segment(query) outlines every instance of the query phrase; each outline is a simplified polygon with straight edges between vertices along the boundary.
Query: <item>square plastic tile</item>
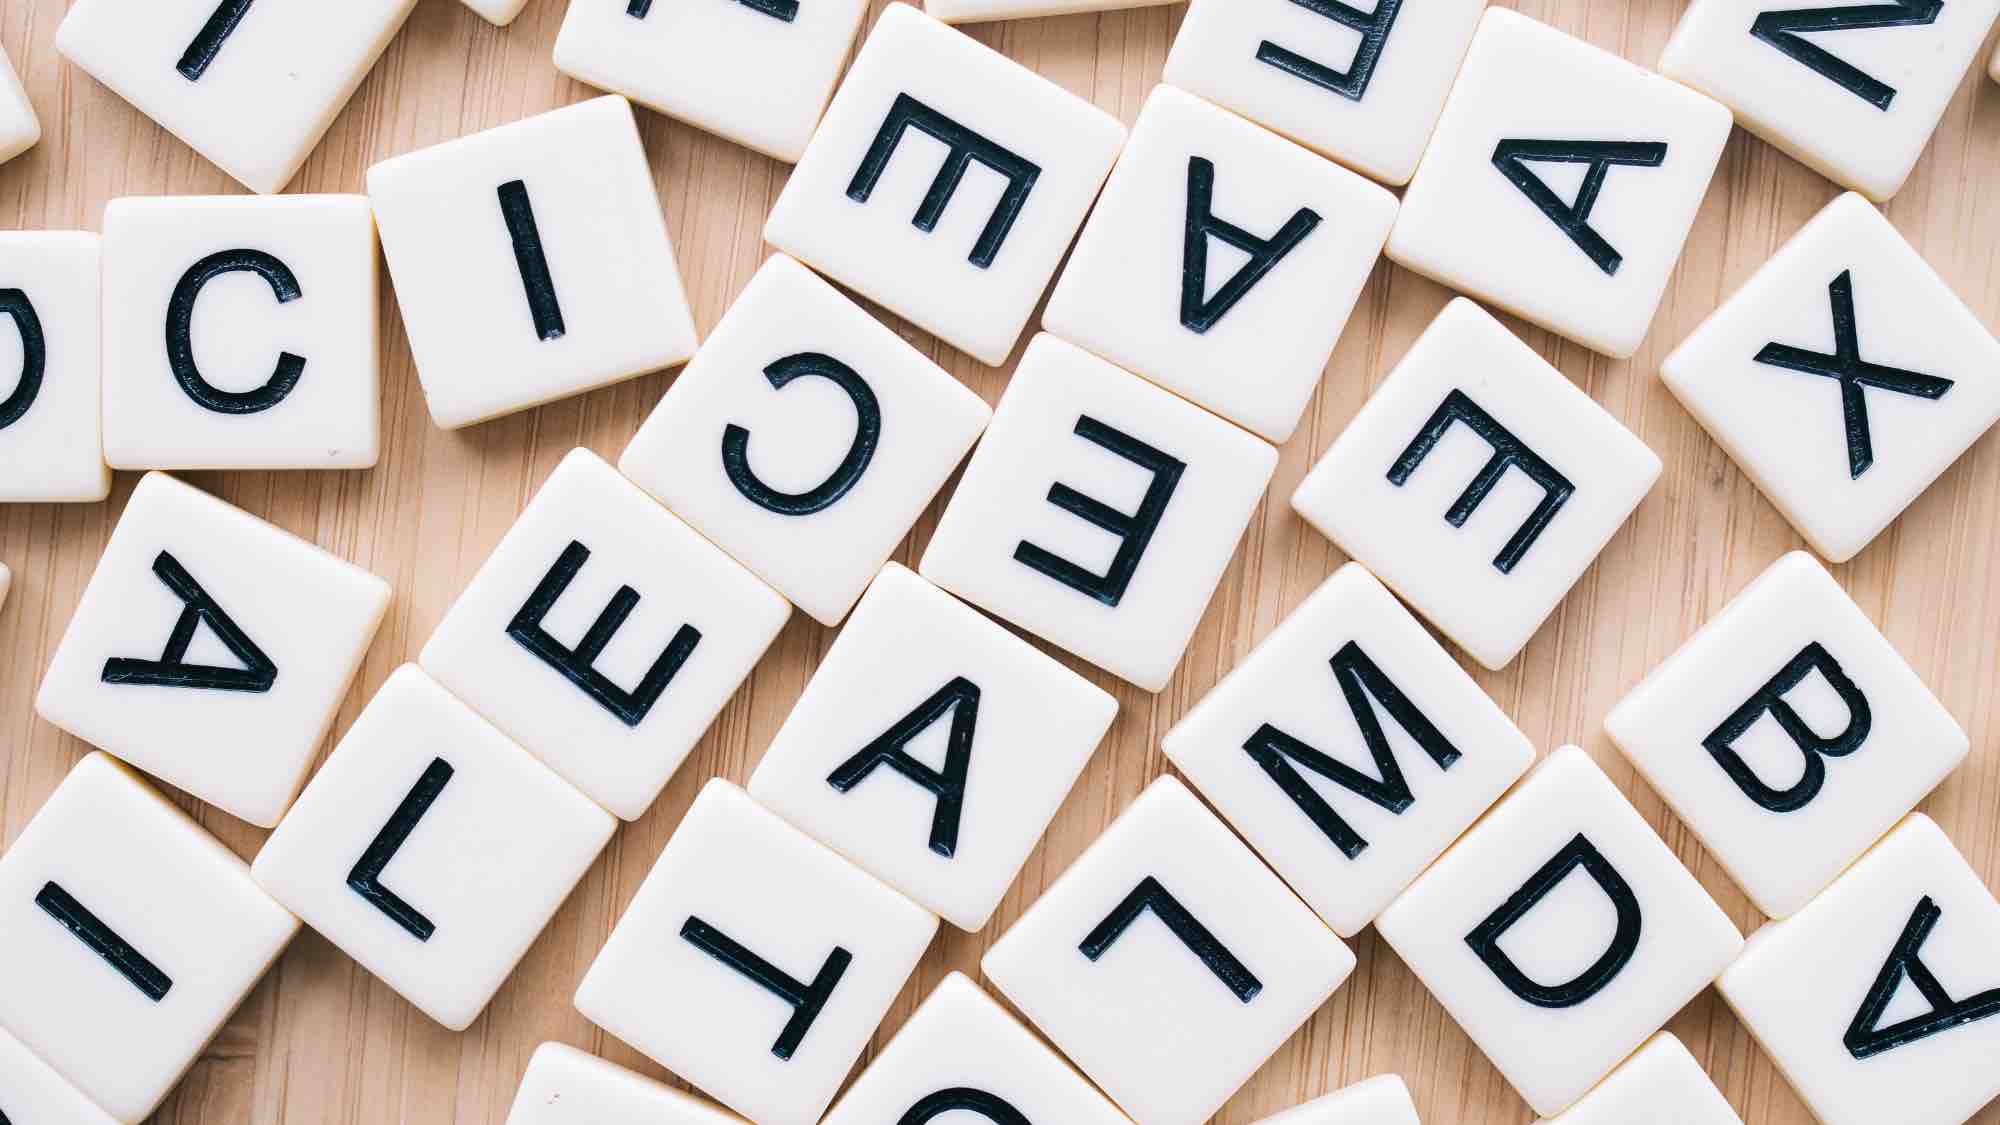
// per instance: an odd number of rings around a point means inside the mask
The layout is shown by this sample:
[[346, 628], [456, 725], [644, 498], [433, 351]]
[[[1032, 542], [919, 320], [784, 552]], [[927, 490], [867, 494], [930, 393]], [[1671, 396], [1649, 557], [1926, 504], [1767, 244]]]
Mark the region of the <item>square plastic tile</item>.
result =
[[961, 929], [977, 932], [986, 925], [1118, 712], [1115, 698], [909, 570], [892, 564], [883, 571], [831, 647], [748, 784], [757, 801]]
[[1301, 484], [1291, 506], [1482, 664], [1497, 670], [1514, 659], [1653, 486], [1661, 470], [1660, 458], [1589, 397], [1477, 305], [1460, 298], [1444, 308]]
[[293, 801], [387, 609], [391, 591], [385, 580], [173, 478], [156, 472], [139, 481], [43, 679], [35, 709], [44, 719], [230, 814], [264, 828], [275, 825]]
[[1527, 738], [1401, 604], [1359, 564], [1349, 563], [1322, 585], [1163, 738], [1162, 749], [1183, 774], [1338, 934], [1352, 938], [1526, 772], [1536, 753]]
[[1662, 55], [1659, 71], [1729, 105], [1742, 126], [1838, 183], [1884, 201], [1899, 190], [1929, 142], [1946, 107], [1978, 53], [2000, 7], [1996, 0], [1895, 0], [1844, 13], [1845, 5], [1777, 4], [1751, 9], [1733, 0], [1696, 0], [1687, 10]]
[[379, 456], [380, 371], [378, 341], [377, 241], [367, 198], [356, 194], [319, 196], [122, 198], [110, 202], [104, 216], [103, 301], [116, 314], [105, 319], [103, 337], [103, 424], [106, 460], [118, 469], [324, 469], [372, 467]]
[[1818, 552], [1835, 563], [1857, 555], [2000, 418], [2000, 343], [1881, 214], [1859, 195], [1840, 196], [1809, 222], [1662, 363], [1662, 380]]
[[1125, 129], [1115, 118], [1026, 68], [908, 5], [890, 4], [863, 46], [766, 223], [765, 240], [990, 366], [1007, 360], [1125, 141]]
[[586, 449], [577, 449], [558, 466], [446, 616], [421, 653], [423, 670], [597, 802], [627, 821], [641, 816], [778, 634], [791, 610], [782, 598]]
[[1683, 1044], [1669, 1032], [1659, 1033], [1572, 1108], [1548, 1121], [1544, 1125], [1743, 1125], [1739, 1117]]
[[11, 586], [12, 576], [11, 570], [4, 564], [0, 564], [0, 608], [4, 608], [6, 596]]
[[1783, 918], [1799, 910], [1898, 822], [1966, 757], [1968, 736], [1836, 581], [1810, 556], [1799, 551], [1779, 560], [1619, 703], [1606, 720], [1606, 731], [1766, 915]]
[[526, 6], [528, 0], [461, 0], [462, 3], [480, 17], [497, 26], [508, 26]]
[[505, 1125], [605, 1125], [612, 1122], [649, 1122], [658, 1125], [741, 1125], [741, 1119], [676, 1090], [567, 1045], [553, 1042], [541, 1045], [531, 1059]]
[[1407, 5], [1400, 0], [1377, 0], [1370, 12], [1344, 3], [1316, 3], [1305, 0], [1192, 0], [1166, 63], [1164, 80], [1233, 111], [1394, 187], [1408, 182], [1431, 137], [1485, 5], [1484, 0], [1453, 0]]
[[1411, 183], [1386, 253], [1400, 264], [1613, 357], [1626, 358], [1640, 348], [1729, 136], [1731, 117], [1725, 106], [1617, 56], [1507, 9], [1487, 11], [1433, 138]]
[[0, 1118], [26, 1125], [48, 1122], [57, 1125], [113, 1125], [114, 1119], [78, 1092], [57, 1073], [4, 1030], [0, 1028]]
[[954, 23], [1003, 20], [1084, 12], [1144, 7], [1170, 3], [1174, 0], [927, 0], [924, 10], [938, 19]]
[[286, 186], [410, 14], [416, 0], [350, 0], [335, 4], [254, 4], [244, 0], [76, 0], [59, 28], [55, 41], [58, 51], [252, 191], [273, 194]]
[[1824, 1125], [1960, 1125], [2000, 1094], [2000, 1072], [1988, 1064], [2000, 1046], [2000, 981], [1993, 964], [1993, 950], [2000, 947], [2000, 904], [1935, 823], [1914, 815], [1797, 915], [1759, 930], [1718, 983], [1720, 992]]
[[41, 136], [41, 127], [30, 100], [8, 57], [0, 51], [0, 162], [4, 162], [24, 152], [38, 142]]
[[553, 52], [556, 69], [591, 85], [625, 94], [639, 103], [788, 163], [799, 160], [828, 102], [867, 9], [866, 0], [732, 0], [692, 4], [671, 0], [628, 0], [625, 4], [591, 0], [571, 0]]
[[825, 1125], [875, 1125], [978, 1118], [994, 1122], [1059, 1122], [1065, 1125], [1129, 1125], [1129, 1120], [1065, 1062], [964, 975], [953, 972], [943, 980], [864, 1071], [825, 1120]]
[[788, 825], [719, 778], [703, 789], [582, 982], [575, 1005], [588, 1019], [760, 1125], [807, 1125], [818, 1120], [923, 954], [937, 928], [936, 918]]
[[627, 447], [619, 469], [823, 624], [839, 623], [983, 432], [992, 414], [984, 401], [853, 302], [793, 260], [777, 254], [759, 271]]
[[86, 1097], [128, 1125], [149, 1116], [295, 934], [299, 922], [255, 886], [246, 864], [145, 783], [104, 754], [92, 754], [79, 763], [0, 859], [0, 1023]]
[[1397, 1075], [1382, 1075], [1356, 1084], [1262, 1120], [1258, 1125], [1420, 1125], [1416, 1110], [1404, 1081]]
[[445, 429], [458, 428], [681, 363], [695, 352], [697, 337], [645, 152], [630, 107], [623, 97], [601, 97], [384, 161], [370, 169], [366, 180], [420, 380], [434, 421]]
[[1045, 329], [1148, 378], [1277, 443], [1288, 439], [1316, 387], [1357, 298], [1378, 258], [1398, 207], [1391, 193], [1255, 125], [1169, 86], [1154, 90], [1042, 318]]
[[251, 873], [267, 892], [436, 1021], [460, 1031], [474, 1021], [610, 838], [617, 821], [458, 701], [412, 664], [387, 679], [257, 857]]
[[0, 502], [96, 502], [108, 497], [112, 476], [104, 463], [100, 401], [100, 241], [95, 233], [61, 231], [0, 231], [0, 387], [8, 390], [0, 402], [0, 464]]
[[1743, 946], [1739, 932], [1603, 772], [1581, 750], [1568, 746], [1551, 756], [1376, 920], [1381, 935], [1537, 1113], [1552, 1115], [1578, 1100], [1717, 977]]
[[1153, 693], [1167, 685], [1276, 466], [1276, 449], [1248, 433], [1132, 375], [1049, 335], [1032, 340], [922, 559], [921, 574], [967, 600]]
[[1150, 1125], [1190, 1125], [1207, 1120], [1339, 986], [1356, 963], [1348, 948], [1180, 783], [1167, 776], [1155, 781], [985, 955], [981, 968], [1004, 995], [1131, 1116]]

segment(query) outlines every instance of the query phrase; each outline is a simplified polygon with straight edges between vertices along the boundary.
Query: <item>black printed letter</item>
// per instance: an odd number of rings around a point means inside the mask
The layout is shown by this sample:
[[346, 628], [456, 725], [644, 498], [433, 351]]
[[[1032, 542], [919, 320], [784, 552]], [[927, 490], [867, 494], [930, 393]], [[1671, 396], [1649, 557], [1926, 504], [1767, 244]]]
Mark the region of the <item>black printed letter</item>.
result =
[[562, 338], [566, 328], [530, 199], [524, 181], [516, 180], [501, 184], [497, 190], [500, 206], [508, 229], [529, 309], [539, 339], [546, 341]]
[[141, 954], [55, 882], [47, 882], [35, 898], [36, 904], [105, 961], [116, 971], [152, 1001], [161, 1002], [173, 986], [173, 981], [153, 963]]
[[690, 917], [680, 932], [684, 939], [791, 1005], [795, 1011], [770, 1050], [777, 1058], [789, 1060], [808, 1032], [852, 961], [852, 955], [839, 945], [834, 948], [810, 984], [800, 982], [696, 917]]
[[897, 1125], [926, 1125], [934, 1119], [954, 1111], [975, 1113], [998, 1125], [1031, 1125], [1029, 1119], [1004, 1099], [980, 1089], [958, 1087], [939, 1091], [926, 1096], [913, 1105], [898, 1121]]
[[22, 342], [23, 362], [19, 378], [13, 390], [0, 404], [0, 430], [5, 430], [24, 416], [38, 397], [44, 376], [46, 361], [46, 342], [42, 327], [33, 304], [21, 289], [0, 289], [0, 316], [12, 320]]
[[223, 0], [186, 49], [177, 66], [178, 72], [189, 81], [198, 81], [220, 52], [226, 40], [235, 30], [249, 10], [252, 0]]
[[1079, 418], [1073, 432], [1116, 455], [1151, 471], [1152, 477], [1137, 513], [1126, 515], [1059, 482], [1050, 486], [1049, 503], [1121, 539], [1107, 574], [1098, 576], [1026, 540], [1017, 545], [1014, 559], [1113, 608], [1120, 603], [1159, 524], [1186, 468], [1186, 463], [1086, 415]]
[[[1703, 740], [1703, 744], [1735, 784], [1756, 804], [1771, 812], [1786, 813], [1804, 807], [1816, 797], [1826, 780], [1825, 758], [1845, 756], [1862, 747], [1872, 728], [1872, 710], [1867, 698], [1821, 644], [1813, 641]], [[1788, 789], [1778, 790], [1767, 786], [1732, 745], [1767, 712], [1803, 754], [1804, 768], [1801, 778]], [[1816, 669], [1840, 698], [1849, 715], [1846, 727], [1833, 738], [1822, 737], [1807, 724], [1784, 697]]]
[[[1623, 256], [1587, 223], [1611, 166], [1657, 167], [1664, 162], [1668, 145], [1656, 142], [1602, 142], [1505, 139], [1498, 143], [1491, 160], [1501, 173], [1521, 191], [1608, 276], [1618, 272]], [[1524, 166], [1524, 161], [1537, 161], [1587, 164], [1588, 168], [1573, 204], [1565, 204], [1536, 174]]]
[[244, 392], [223, 391], [206, 382], [195, 363], [191, 333], [194, 309], [202, 289], [214, 278], [233, 272], [253, 272], [265, 279], [279, 304], [286, 304], [303, 296], [297, 279], [287, 265], [268, 253], [248, 249], [236, 249], [213, 254], [200, 260], [183, 275], [171, 296], [166, 323], [166, 343], [170, 367], [185, 393], [200, 406], [219, 414], [242, 415], [258, 413], [278, 405], [294, 390], [302, 375], [307, 359], [282, 350], [270, 379], [256, 389]]
[[979, 268], [991, 267], [1041, 172], [1040, 167], [959, 124], [907, 94], [900, 94], [846, 191], [848, 197], [866, 204], [907, 129], [913, 128], [942, 142], [951, 150], [912, 222], [919, 230], [933, 232], [974, 159], [1010, 181], [968, 259]]
[[1575, 487], [1569, 479], [1524, 444], [1462, 391], [1454, 388], [1389, 470], [1388, 481], [1401, 488], [1440, 442], [1455, 421], [1463, 423], [1493, 449], [1492, 456], [1444, 516], [1449, 525], [1460, 529], [1511, 467], [1519, 469], [1544, 489], [1544, 499], [1505, 545], [1492, 564], [1503, 574], [1511, 573], [1575, 491]]
[[1892, 0], [1877, 4], [1761, 12], [1752, 23], [1751, 34], [1881, 110], [1886, 112], [1898, 91], [1802, 37], [1799, 33], [1809, 33], [1929, 25], [1936, 20], [1943, 6], [1943, 0]]
[[631, 586], [622, 585], [574, 649], [566, 648], [542, 627], [542, 622], [590, 557], [590, 550], [579, 542], [572, 541], [511, 621], [506, 634], [557, 671], [627, 725], [635, 728], [642, 722], [699, 643], [702, 634], [691, 625], [682, 625], [633, 691], [624, 690], [592, 666], [641, 599]]
[[803, 516], [819, 512], [838, 502], [861, 480], [879, 445], [882, 428], [882, 411], [872, 389], [850, 366], [821, 353], [802, 353], [783, 358], [764, 368], [764, 375], [774, 388], [781, 390], [799, 377], [820, 377], [833, 383], [848, 395], [856, 411], [856, 432], [845, 458], [822, 483], [803, 493], [785, 493], [767, 486], [749, 465], [749, 430], [734, 424], [726, 425], [722, 441], [722, 459], [728, 478], [745, 497], [766, 510], [782, 515]]
[[454, 775], [454, 768], [442, 758], [434, 758], [351, 870], [347, 880], [349, 887], [419, 941], [428, 941], [437, 928], [431, 920], [380, 882], [381, 875]]
[[[1215, 175], [1213, 163], [1197, 155], [1189, 161], [1181, 314], [1182, 324], [1197, 333], [1207, 333], [1267, 274], [1317, 227], [1322, 217], [1311, 209], [1301, 208], [1273, 237], [1261, 239], [1240, 227], [1215, 217], [1211, 212]], [[1211, 235], [1249, 255], [1249, 261], [1207, 301], [1208, 240]]]
[[1080, 944], [1079, 949], [1088, 960], [1098, 961], [1135, 921], [1149, 909], [1176, 935], [1242, 1003], [1249, 1004], [1262, 990], [1261, 981], [1238, 959], [1153, 876], [1146, 876]]
[[1366, 13], [1338, 0], [1292, 0], [1298, 5], [1360, 34], [1361, 41], [1346, 72], [1341, 72], [1268, 41], [1261, 42], [1256, 59], [1348, 99], [1358, 101], [1364, 97], [1399, 12], [1402, 0], [1378, 0], [1374, 12]]
[[[277, 666], [169, 552], [162, 551], [153, 562], [153, 573], [185, 604], [158, 660], [108, 658], [100, 674], [103, 683], [261, 693], [271, 691], [278, 673]], [[241, 669], [185, 663], [185, 657], [199, 624], [206, 622], [220, 642], [245, 665]]]
[[[1845, 1034], [1843, 1042], [1854, 1059], [1864, 1059], [1964, 1025], [2000, 1015], [2000, 988], [1993, 988], [1956, 1002], [1921, 958], [1922, 947], [1943, 913], [1930, 896], [1922, 897]], [[1930, 1012], [1883, 1028], [1877, 1025], [1906, 976], [1932, 1008]]]
[[[1464, 939], [1509, 990], [1529, 1004], [1552, 1009], [1569, 1008], [1584, 1002], [1609, 985], [1636, 952], [1642, 925], [1641, 908], [1629, 885], [1583, 834], [1578, 835]], [[1549, 986], [1530, 980], [1499, 945], [1500, 939], [1578, 867], [1594, 880], [1616, 909], [1616, 928], [1610, 944], [1603, 955], [1574, 979]]]
[[[826, 780], [836, 791], [847, 793], [867, 779], [878, 766], [885, 765], [935, 796], [936, 802], [929, 844], [931, 851], [951, 859], [955, 854], [981, 694], [979, 687], [964, 677], [955, 677], [900, 721], [840, 765]], [[934, 770], [907, 752], [906, 745], [949, 713], [953, 714], [943, 772]]]

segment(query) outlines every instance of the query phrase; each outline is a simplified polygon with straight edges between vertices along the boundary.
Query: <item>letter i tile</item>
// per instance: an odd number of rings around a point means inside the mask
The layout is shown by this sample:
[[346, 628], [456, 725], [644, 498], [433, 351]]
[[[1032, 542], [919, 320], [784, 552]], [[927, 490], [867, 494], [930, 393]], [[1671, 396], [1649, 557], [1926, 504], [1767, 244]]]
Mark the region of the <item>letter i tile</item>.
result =
[[576, 1007], [585, 1017], [759, 1125], [806, 1125], [818, 1121], [927, 948], [938, 919], [791, 827], [727, 781], [710, 781], [680, 824], [577, 990]]
[[1381, 1075], [1356, 1084], [1259, 1121], [1256, 1125], [1420, 1125], [1414, 1104], [1404, 1081], [1396, 1075]]
[[1857, 555], [2000, 418], [2000, 343], [1875, 207], [1851, 193], [1828, 204], [1663, 361], [1661, 379], [1820, 554], [1836, 564]]
[[1344, 944], [1178, 781], [1163, 777], [1153, 783], [987, 953], [981, 967], [1002, 993], [1133, 1118], [1149, 1125], [1192, 1125], [1207, 1120], [1331, 994], [1354, 968], [1355, 959]]
[[1740, 933], [1598, 766], [1582, 750], [1569, 746], [1550, 756], [1377, 918], [1376, 929], [1529, 1104], [1546, 1117], [1576, 1102], [1721, 973], [1744, 945]]
[[645, 1122], [651, 1125], [743, 1125], [741, 1119], [696, 1098], [570, 1046], [554, 1042], [542, 1044], [532, 1056], [505, 1125], [608, 1125]]
[[1960, 1125], [2000, 1094], [2000, 1070], [1990, 1064], [2000, 1049], [2000, 982], [1993, 951], [2000, 948], [2000, 903], [1935, 822], [1917, 814], [1901, 825], [1800, 912], [1756, 931], [1743, 954], [1718, 981], [1719, 991], [1824, 1125]]

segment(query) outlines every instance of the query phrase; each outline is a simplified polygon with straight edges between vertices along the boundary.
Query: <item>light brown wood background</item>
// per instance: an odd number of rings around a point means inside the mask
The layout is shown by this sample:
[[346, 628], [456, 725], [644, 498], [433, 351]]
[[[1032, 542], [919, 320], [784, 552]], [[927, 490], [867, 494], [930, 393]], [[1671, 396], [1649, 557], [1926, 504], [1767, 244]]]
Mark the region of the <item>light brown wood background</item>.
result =
[[[1475, 674], [1544, 752], [1570, 740], [1587, 746], [1743, 929], [1762, 921], [1703, 849], [1608, 745], [1600, 721], [1613, 702], [1798, 537], [1656, 381], [1657, 361], [1837, 190], [1829, 183], [1739, 130], [1730, 145], [1646, 345], [1631, 362], [1612, 362], [1532, 329], [1522, 335], [1651, 445], [1667, 463], [1661, 483], [1519, 660], [1500, 674]], [[832, 634], [799, 614], [650, 814], [622, 830], [480, 1021], [462, 1035], [437, 1028], [314, 933], [304, 932], [162, 1109], [161, 1123], [501, 1123], [529, 1054], [544, 1039], [566, 1040], [653, 1074], [659, 1070], [585, 1022], [569, 1005], [575, 985], [706, 777], [745, 779], [826, 649]], [[615, 457], [672, 378], [661, 374], [454, 434], [427, 418], [391, 294], [384, 294], [383, 460], [366, 473], [194, 474], [196, 483], [391, 580], [395, 602], [336, 724], [336, 735], [395, 666], [411, 658], [541, 480], [573, 445]], [[1158, 737], [1344, 558], [1288, 510], [1296, 483], [1448, 297], [1446, 291], [1382, 261], [1363, 295], [1325, 378], [1170, 688], [1155, 698], [1091, 672], [1123, 705], [1119, 720], [988, 930], [969, 936], [947, 926], [884, 1024], [879, 1046], [949, 969], [975, 974], [981, 952], [1165, 765]], [[1989, 882], [2000, 881], [2000, 711], [1993, 702], [2000, 652], [2000, 437], [1989, 435], [1840, 577], [1973, 736], [1972, 759], [1925, 804]], [[565, 0], [533, 0], [513, 27], [496, 31], [450, 0], [424, 0], [290, 189], [356, 193], [371, 162], [589, 96], [549, 61]], [[64, 0], [0, 0], [0, 43], [19, 68], [47, 132], [39, 147], [0, 168], [0, 228], [96, 228], [106, 199], [120, 195], [237, 192], [222, 174], [54, 53]], [[1431, 1125], [1518, 1125], [1532, 1115], [1372, 931], [1357, 939], [1358, 971], [1217, 1118], [1241, 1124], [1377, 1072], [1404, 1074]], [[11, 842], [86, 747], [33, 717], [32, 695], [135, 479], [122, 473], [108, 505], [0, 507], [0, 559], [15, 569], [14, 593], [0, 613], [0, 840]], [[766, 254], [759, 232], [787, 169], [687, 126], [642, 111], [641, 126], [699, 324], [711, 327]], [[1929, 152], [1887, 213], [1990, 327], [1999, 322], [2000, 90], [1977, 69], [1965, 79]], [[977, 26], [970, 33], [1130, 122], [1159, 75], [1183, 6]], [[1751, 1125], [1803, 1125], [1811, 1119], [1756, 1045], [1710, 991], [1671, 1023]], [[1657, 62], [1683, 0], [1528, 0], [1527, 12], [1647, 66]], [[990, 402], [1008, 377], [905, 331]], [[265, 834], [188, 800], [201, 821], [247, 859]], [[896, 557], [914, 565], [942, 504], [935, 505]]]

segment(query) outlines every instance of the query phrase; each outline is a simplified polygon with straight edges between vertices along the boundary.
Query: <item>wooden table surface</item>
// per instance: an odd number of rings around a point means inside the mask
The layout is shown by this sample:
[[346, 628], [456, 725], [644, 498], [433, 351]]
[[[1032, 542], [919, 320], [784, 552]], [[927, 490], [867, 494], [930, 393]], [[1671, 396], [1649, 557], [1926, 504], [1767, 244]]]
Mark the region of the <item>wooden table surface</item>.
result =
[[[1762, 920], [1703, 848], [1607, 743], [1601, 719], [1622, 694], [1799, 537], [1656, 380], [1657, 362], [1837, 190], [1832, 184], [1739, 130], [1730, 144], [1644, 349], [1617, 363], [1517, 324], [1526, 339], [1644, 439], [1666, 462], [1663, 480], [1518, 660], [1497, 675], [1467, 665], [1544, 752], [1573, 740], [1588, 748], [1743, 929]], [[706, 778], [745, 779], [828, 646], [833, 633], [799, 613], [646, 818], [623, 828], [484, 1015], [463, 1035], [436, 1027], [312, 931], [304, 931], [157, 1115], [160, 1123], [501, 1123], [529, 1054], [543, 1040], [563, 1039], [655, 1075], [659, 1069], [587, 1023], [569, 1004], [575, 985]], [[335, 725], [337, 735], [395, 666], [411, 659], [542, 479], [577, 444], [615, 458], [672, 378], [659, 374], [454, 434], [430, 424], [388, 287], [384, 290], [382, 462], [370, 472], [193, 474], [194, 482], [389, 579], [395, 602]], [[949, 969], [975, 974], [984, 950], [1152, 778], [1168, 770], [1159, 736], [1344, 559], [1290, 511], [1286, 498], [1450, 294], [1383, 260], [1365, 290], [1325, 377], [1171, 686], [1156, 697], [1090, 672], [1121, 700], [1120, 718], [988, 929], [971, 936], [946, 927], [883, 1025], [878, 1047]], [[1973, 737], [1972, 758], [1924, 804], [1991, 884], [2000, 880], [2000, 580], [2000, 435], [1988, 435], [1858, 559], [1835, 572]], [[511, 29], [493, 29], [451, 0], [424, 0], [290, 188], [296, 192], [358, 192], [371, 162], [590, 96], [550, 63], [565, 0], [533, 0]], [[1402, 1073], [1430, 1125], [1519, 1125], [1533, 1115], [1372, 931], [1357, 938], [1358, 971], [1216, 1119], [1241, 1124], [1375, 1073]], [[0, 168], [0, 228], [97, 228], [105, 201], [118, 195], [238, 192], [223, 174], [54, 53], [64, 0], [4, 0], [0, 33], [45, 125], [41, 145]], [[0, 559], [15, 570], [14, 593], [0, 613], [0, 839], [11, 843], [86, 747], [33, 716], [32, 696], [136, 477], [121, 473], [108, 505], [0, 507]], [[699, 326], [711, 328], [766, 255], [759, 233], [787, 169], [747, 150], [642, 110], [641, 126]], [[1974, 68], [1889, 217], [1989, 326], [2000, 322], [1999, 88]], [[1130, 122], [1158, 77], [1183, 11], [1172, 7], [977, 26], [970, 33]], [[1671, 1023], [1750, 1125], [1806, 1125], [1812, 1118], [1712, 990]], [[1658, 61], [1683, 0], [1530, 0], [1528, 13], [1648, 66]], [[1008, 377], [897, 326], [991, 402]], [[266, 834], [183, 798], [203, 824], [248, 859]], [[896, 556], [913, 566], [943, 506], [938, 502]]]

